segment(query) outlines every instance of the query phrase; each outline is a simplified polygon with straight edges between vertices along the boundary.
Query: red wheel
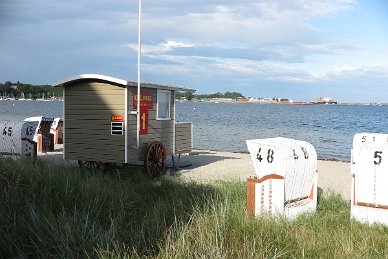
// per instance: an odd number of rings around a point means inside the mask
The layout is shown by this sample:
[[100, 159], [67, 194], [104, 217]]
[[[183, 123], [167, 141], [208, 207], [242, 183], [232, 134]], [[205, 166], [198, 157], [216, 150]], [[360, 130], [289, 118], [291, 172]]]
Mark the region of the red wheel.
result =
[[145, 170], [146, 170], [150, 177], [157, 177], [164, 173], [166, 166], [166, 157], [167, 157], [165, 148], [162, 143], [156, 141], [149, 144], [145, 154], [144, 163]]

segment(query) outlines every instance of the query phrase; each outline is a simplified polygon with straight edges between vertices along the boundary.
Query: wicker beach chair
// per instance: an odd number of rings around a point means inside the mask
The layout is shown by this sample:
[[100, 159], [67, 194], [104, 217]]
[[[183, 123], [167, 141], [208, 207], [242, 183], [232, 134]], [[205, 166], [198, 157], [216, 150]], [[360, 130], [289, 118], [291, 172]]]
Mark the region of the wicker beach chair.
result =
[[0, 127], [1, 131], [0, 140], [0, 155], [14, 155], [18, 156], [31, 158], [35, 159], [37, 154], [37, 146], [33, 139], [36, 130], [38, 126], [37, 122], [11, 121], [0, 121]]
[[388, 225], [388, 190], [386, 187], [388, 183], [388, 134], [380, 134], [362, 133], [355, 135], [353, 140], [352, 159], [351, 171], [352, 175], [351, 206], [351, 216], [356, 219], [362, 222], [375, 223], [380, 223]]
[[248, 179], [248, 213], [258, 215], [262, 214], [283, 215], [289, 218], [293, 218], [304, 212], [313, 212], [316, 210], [317, 192], [317, 174], [316, 170], [317, 160], [317, 156], [314, 147], [309, 143], [286, 138], [272, 138], [266, 139], [247, 140], [247, 144], [256, 173], [256, 177]]

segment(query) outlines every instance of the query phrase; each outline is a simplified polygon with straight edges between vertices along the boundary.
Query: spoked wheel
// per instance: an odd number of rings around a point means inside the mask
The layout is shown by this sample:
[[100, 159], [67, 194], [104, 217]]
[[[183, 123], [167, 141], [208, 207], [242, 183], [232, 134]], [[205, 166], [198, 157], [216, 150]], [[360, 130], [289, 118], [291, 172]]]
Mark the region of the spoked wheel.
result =
[[146, 170], [150, 177], [157, 177], [163, 174], [165, 170], [166, 166], [166, 152], [165, 148], [162, 143], [156, 141], [149, 144], [145, 154], [144, 163], [145, 170]]
[[100, 162], [94, 161], [86, 161], [78, 160], [78, 164], [81, 169], [92, 169], [90, 170], [100, 169], [102, 164]]

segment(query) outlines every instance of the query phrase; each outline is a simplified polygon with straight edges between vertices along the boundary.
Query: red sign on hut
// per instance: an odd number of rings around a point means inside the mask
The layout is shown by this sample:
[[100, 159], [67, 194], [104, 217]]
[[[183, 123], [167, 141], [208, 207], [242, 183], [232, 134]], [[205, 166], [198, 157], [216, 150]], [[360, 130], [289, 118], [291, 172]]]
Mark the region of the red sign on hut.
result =
[[[139, 134], [144, 135], [148, 134], [148, 110], [153, 108], [153, 95], [149, 93], [142, 93], [141, 91], [140, 100], [140, 127]], [[133, 108], [137, 110], [137, 93], [133, 93]]]
[[124, 122], [124, 116], [118, 115], [112, 115], [111, 118], [111, 122]]
[[[153, 95], [149, 93], [143, 93], [141, 92], [140, 102], [140, 106], [143, 107], [147, 107], [148, 109], [152, 109], [153, 107]], [[137, 109], [137, 93], [133, 93], [133, 108], [136, 109]]]

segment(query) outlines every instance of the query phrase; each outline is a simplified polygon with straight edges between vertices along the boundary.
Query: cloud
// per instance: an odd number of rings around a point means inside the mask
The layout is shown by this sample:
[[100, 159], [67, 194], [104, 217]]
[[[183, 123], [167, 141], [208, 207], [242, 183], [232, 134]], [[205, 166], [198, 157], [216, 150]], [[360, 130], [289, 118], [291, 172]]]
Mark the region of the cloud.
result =
[[[387, 82], [387, 68], [368, 56], [369, 47], [353, 38], [325, 31], [316, 20], [321, 19], [326, 21], [345, 14], [351, 14], [360, 3], [350, 0], [246, 0], [242, 1], [220, 0], [189, 0], [185, 1], [171, 0], [162, 1], [149, 0], [143, 1], [142, 68], [144, 80], [180, 84], [211, 91], [216, 85], [230, 91], [239, 86], [252, 93], [263, 91], [268, 93], [281, 89], [300, 89], [300, 96], [337, 84], [337, 88], [350, 82], [355, 85], [364, 80], [380, 80], [378, 86]], [[12, 80], [41, 83], [53, 82], [76, 73], [100, 73], [130, 79], [136, 78], [137, 24], [137, 1], [117, 0], [94, 0], [55, 2], [47, 0], [30, 1], [26, 0], [0, 2], [0, 55], [2, 59], [0, 66], [0, 81]]]
[[[287, 44], [277, 45], [251, 46], [247, 43], [235, 42], [212, 43], [208, 44], [198, 43], [189, 43], [173, 41], [166, 41], [154, 45], [148, 44], [142, 44], [142, 54], [154, 59], [158, 59], [158, 54], [162, 55], [168, 53], [169, 55], [186, 56], [195, 56], [243, 59], [259, 61], [285, 62], [290, 63], [302, 63], [306, 61], [306, 57], [314, 55], [347, 55], [363, 49], [362, 47], [354, 44], [342, 42], [340, 43], [306, 44], [285, 45]], [[133, 51], [137, 51], [138, 48], [138, 44], [128, 44], [127, 46]]]
[[[223, 56], [249, 58], [261, 60], [265, 59], [295, 62], [301, 62], [307, 54], [304, 45], [320, 44], [319, 31], [307, 21], [313, 17], [330, 14], [349, 9], [355, 4], [351, 1], [264, 1], [258, 2], [249, 0], [241, 2], [231, 1], [187, 1], [167, 0], [161, 5], [159, 1], [148, 1], [143, 3], [143, 33], [144, 53], [169, 52], [175, 51], [177, 55], [202, 55]], [[77, 53], [77, 49], [84, 50], [85, 46], [102, 45], [112, 46], [115, 42], [117, 48], [125, 44], [132, 48], [137, 44], [137, 1], [131, 1], [117, 0], [108, 2], [100, 0], [78, 2], [74, 0], [59, 3], [45, 0], [35, 1], [20, 0], [2, 2], [0, 10], [7, 14], [7, 26], [0, 26], [4, 30], [17, 42], [24, 41], [41, 46], [50, 47]], [[169, 46], [168, 43], [183, 42], [179, 39], [185, 39], [191, 46]]]
[[[313, 37], [318, 30], [308, 22], [312, 18], [332, 14], [353, 8], [355, 2], [349, 1], [259, 1], [242, 1], [232, 4], [228, 1], [222, 5], [220, 1], [215, 1], [215, 4], [206, 4], [197, 12], [197, 8], [187, 9], [180, 6], [168, 5], [172, 1], [167, 1], [164, 6], [170, 6], [170, 10], [174, 10], [174, 14], [170, 14], [164, 19], [163, 15], [158, 15], [144, 7], [144, 26], [147, 28], [155, 28], [152, 32], [160, 32], [160, 35], [152, 35], [153, 38], [160, 37], [164, 37], [171, 38], [168, 32], [173, 32], [175, 37], [186, 38], [192, 38], [198, 41], [206, 42], [219, 41], [236, 41], [234, 40], [254, 42], [258, 44], [264, 44], [294, 41], [298, 42]], [[145, 32], [145, 38], [150, 36]], [[201, 6], [201, 2], [196, 6]]]
[[332, 75], [332, 77], [336, 79], [340, 79], [346, 77], [360, 78], [361, 77], [377, 77], [384, 78], [386, 79], [381, 81], [388, 86], [386, 81], [388, 78], [388, 67], [387, 65], [375, 64], [367, 64], [360, 66], [355, 66], [347, 64], [344, 65], [327, 74]]
[[286, 83], [313, 84], [332, 84], [338, 82], [346, 82], [376, 78], [381, 78], [381, 84], [387, 84], [388, 74], [388, 66], [379, 64], [366, 64], [359, 66], [344, 65], [340, 67], [328, 67], [327, 69], [317, 72], [308, 67], [302, 68], [297, 68], [286, 63], [268, 62], [259, 61], [244, 59], [236, 59], [213, 57], [191, 56], [181, 56], [164, 54], [162, 55], [147, 55], [149, 58], [161, 61], [160, 63], [152, 63], [148, 62], [142, 67], [150, 74], [159, 74], [180, 75], [205, 78], [214, 78], [214, 81], [221, 77], [228, 78], [243, 78], [248, 79], [252, 82], [259, 81]]
[[[144, 7], [143, 54], [153, 54], [169, 52], [170, 55], [180, 55], [214, 57], [222, 57], [297, 63], [305, 62], [308, 56], [317, 54], [324, 55], [341, 55], [360, 49], [357, 45], [347, 40], [335, 39], [330, 42], [322, 38], [320, 31], [309, 22], [312, 18], [330, 15], [353, 9], [355, 5], [354, 1], [261, 1], [227, 2], [215, 1], [210, 3], [201, 1], [193, 6], [191, 1], [184, 6], [176, 1], [167, 1], [165, 6], [174, 5], [175, 9], [164, 8], [170, 10], [175, 10], [174, 14], [156, 7], [150, 8]], [[166, 42], [173, 42], [178, 41], [183, 38], [190, 43], [189, 47], [169, 47], [162, 45]], [[137, 49], [135, 38], [128, 46], [132, 49]]]
[[209, 78], [213, 77], [217, 78], [221, 77], [225, 77], [229, 78], [234, 77], [257, 79], [271, 81], [296, 82], [311, 82], [317, 80], [321, 80], [326, 76], [315, 73], [311, 73], [305, 70], [295, 68], [291, 66], [282, 65], [271, 63], [266, 63], [243, 59], [232, 59], [205, 57], [192, 56], [159, 55], [157, 58], [164, 61], [166, 64], [156, 63], [158, 64], [148, 63], [142, 66], [146, 69], [148, 73], [181, 74], [190, 75], [196, 77]]
[[[148, 55], [149, 54], [160, 54], [168, 52], [171, 52], [176, 49], [183, 48], [190, 48], [195, 47], [195, 45], [190, 43], [179, 42], [170, 40], [172, 41], [170, 41], [162, 42], [157, 45], [143, 44], [142, 47], [142, 54]], [[138, 51], [138, 45], [136, 44], [128, 44], [126, 46], [135, 51]]]

